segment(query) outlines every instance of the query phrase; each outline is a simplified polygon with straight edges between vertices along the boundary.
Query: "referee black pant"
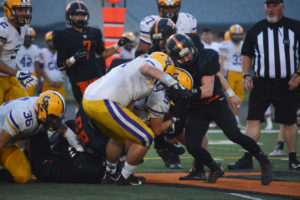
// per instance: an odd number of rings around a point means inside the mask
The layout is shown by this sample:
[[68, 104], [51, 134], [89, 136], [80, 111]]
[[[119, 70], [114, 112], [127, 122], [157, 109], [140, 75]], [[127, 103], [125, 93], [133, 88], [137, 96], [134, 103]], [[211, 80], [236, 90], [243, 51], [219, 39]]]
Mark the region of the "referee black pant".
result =
[[264, 155], [260, 148], [255, 141], [251, 138], [241, 133], [240, 129], [238, 128], [236, 120], [232, 112], [227, 103], [226, 99], [220, 100], [218, 99], [210, 103], [202, 105], [192, 106], [190, 110], [185, 132], [186, 138], [186, 146], [189, 153], [197, 160], [201, 162], [211, 169], [215, 169], [216, 165], [212, 157], [208, 151], [202, 147], [202, 140], [208, 129], [211, 121], [215, 121], [217, 125], [221, 128], [226, 136], [233, 142], [238, 144], [251, 153], [257, 158], [260, 162], [264, 160]]

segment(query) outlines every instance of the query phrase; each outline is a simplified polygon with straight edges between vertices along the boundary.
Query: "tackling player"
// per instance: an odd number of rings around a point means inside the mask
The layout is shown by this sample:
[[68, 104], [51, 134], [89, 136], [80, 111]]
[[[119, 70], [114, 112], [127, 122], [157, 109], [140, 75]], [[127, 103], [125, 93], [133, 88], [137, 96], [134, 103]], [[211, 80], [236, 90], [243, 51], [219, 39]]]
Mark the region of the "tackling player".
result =
[[153, 25], [160, 17], [163, 18], [168, 18], [172, 20], [176, 25], [178, 34], [179, 33], [197, 33], [197, 21], [193, 15], [187, 13], [179, 12], [181, 5], [181, 0], [156, 0], [158, 9], [159, 15], [151, 15], [144, 18], [140, 23], [140, 39], [137, 46], [136, 53], [135, 52], [136, 57], [142, 54], [146, 53], [151, 46], [150, 34], [150, 30]]
[[23, 152], [15, 143], [16, 141], [28, 138], [46, 129], [54, 130], [65, 137], [70, 145], [74, 147], [78, 151], [83, 151], [82, 147], [77, 140], [75, 135], [72, 130], [66, 127], [62, 122], [62, 118], [64, 117], [66, 106], [63, 97], [58, 93], [54, 91], [46, 91], [38, 97], [26, 97], [6, 102], [0, 107], [0, 164], [6, 169], [7, 169], [17, 183], [25, 183], [29, 181], [31, 177], [31, 168], [27, 159]]
[[[85, 92], [82, 104], [84, 111], [92, 122], [105, 134], [111, 138], [108, 143], [106, 149], [107, 159], [106, 172], [103, 181], [105, 183], [116, 183], [122, 185], [142, 185], [146, 180], [142, 177], [135, 177], [133, 173], [135, 169], [141, 162], [145, 154], [149, 148], [153, 140], [154, 135], [151, 129], [139, 118], [126, 108], [128, 105], [137, 100], [143, 99], [149, 95], [154, 87], [161, 83], [174, 90], [177, 96], [186, 97], [186, 91], [172, 76], [174, 69], [174, 63], [165, 53], [155, 52], [150, 55], [141, 56], [132, 61], [121, 65], [113, 69], [100, 79], [89, 85]], [[120, 175], [116, 174], [116, 166], [126, 140], [132, 141], [132, 145], [129, 147], [125, 163]]]
[[0, 105], [4, 102], [9, 100], [18, 98], [23, 97], [28, 95], [24, 87], [37, 84], [37, 79], [28, 72], [18, 70], [16, 62], [16, 58], [17, 52], [21, 47], [23, 43], [26, 30], [25, 24], [29, 24], [32, 14], [31, 16], [32, 9], [31, 5], [30, 0], [4, 0], [2, 4], [3, 9], [6, 17], [0, 18], [0, 84]]

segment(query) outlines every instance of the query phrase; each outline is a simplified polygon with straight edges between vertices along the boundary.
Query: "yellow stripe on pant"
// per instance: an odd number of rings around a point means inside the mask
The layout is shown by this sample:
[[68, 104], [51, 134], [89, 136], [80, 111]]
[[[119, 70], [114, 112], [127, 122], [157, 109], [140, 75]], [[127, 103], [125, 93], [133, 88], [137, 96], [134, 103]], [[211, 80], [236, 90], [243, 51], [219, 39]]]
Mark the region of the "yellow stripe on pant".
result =
[[15, 99], [21, 98], [27, 96], [28, 96], [28, 94], [24, 87], [20, 84], [16, 77], [12, 76], [0, 76], [0, 105], [5, 102], [8, 101]]
[[17, 145], [14, 145], [10, 147], [3, 147], [0, 151], [0, 165], [1, 165], [10, 172], [14, 179], [17, 183], [24, 183], [28, 182], [31, 178], [31, 168], [28, 160], [24, 153]]
[[127, 139], [144, 146], [150, 146], [153, 141], [154, 135], [152, 131], [143, 121], [130, 111], [116, 103], [108, 100], [88, 100], [84, 98], [82, 103], [84, 110], [87, 115], [103, 133], [107, 135], [115, 141], [119, 142], [123, 142]]
[[227, 79], [228, 82], [230, 86], [237, 96], [242, 100], [243, 100], [245, 91], [244, 92], [243, 85], [243, 74], [242, 72], [238, 72], [229, 70], [228, 72]]

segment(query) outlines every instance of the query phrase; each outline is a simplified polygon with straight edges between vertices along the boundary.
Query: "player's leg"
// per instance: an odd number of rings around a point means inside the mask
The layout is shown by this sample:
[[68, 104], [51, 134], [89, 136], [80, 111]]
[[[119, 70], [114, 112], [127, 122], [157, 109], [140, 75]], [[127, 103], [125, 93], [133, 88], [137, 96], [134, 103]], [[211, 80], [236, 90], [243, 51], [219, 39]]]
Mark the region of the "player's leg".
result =
[[31, 178], [31, 168], [26, 156], [20, 148], [15, 145], [10, 147], [5, 147], [1, 150], [0, 151], [0, 164], [6, 169], [7, 169], [14, 179], [16, 183], [27, 183]]

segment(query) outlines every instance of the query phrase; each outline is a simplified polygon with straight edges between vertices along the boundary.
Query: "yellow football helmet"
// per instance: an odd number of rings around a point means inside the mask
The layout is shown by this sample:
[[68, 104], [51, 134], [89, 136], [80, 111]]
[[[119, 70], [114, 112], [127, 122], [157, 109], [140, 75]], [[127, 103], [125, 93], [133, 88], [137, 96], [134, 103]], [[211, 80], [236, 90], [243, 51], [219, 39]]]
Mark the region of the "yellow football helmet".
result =
[[[160, 17], [167, 18], [173, 19], [171, 20], [175, 23], [176, 23], [178, 16], [181, 5], [181, 0], [157, 0], [157, 5]], [[172, 11], [167, 11], [163, 10], [166, 8], [175, 8], [175, 10], [171, 12]]]
[[135, 35], [131, 32], [125, 32], [125, 34], [124, 32], [122, 36], [128, 38], [132, 43], [136, 43], [136, 39]]
[[164, 72], [170, 74], [172, 77], [175, 69], [175, 67], [174, 62], [172, 60], [168, 55], [162, 52], [154, 52], [149, 56], [152, 58], [158, 61], [162, 66], [164, 70]]
[[[3, 8], [5, 14], [8, 19], [13, 21], [19, 25], [19, 26], [23, 26], [30, 23], [32, 15], [32, 6], [30, 2], [30, 0], [4, 0], [2, 4]], [[15, 9], [18, 8], [25, 8], [26, 10], [26, 14], [24, 15], [17, 15]]]
[[178, 82], [188, 90], [191, 90], [193, 87], [193, 79], [190, 73], [187, 71], [181, 68], [177, 67], [175, 67], [175, 72], [174, 70], [173, 76]]
[[25, 34], [25, 36], [27, 36], [36, 37], [36, 33], [34, 29], [31, 27], [29, 27]]
[[225, 32], [224, 37], [224, 41], [230, 41], [230, 31], [229, 30]]
[[47, 41], [52, 40], [53, 34], [52, 36], [53, 31], [50, 31], [46, 33], [45, 36], [45, 41]]
[[243, 28], [238, 24], [233, 24], [235, 25], [230, 26], [229, 33], [230, 31], [230, 35], [233, 34], [243, 34], [244, 32]]
[[64, 99], [58, 92], [49, 90], [42, 93], [41, 93], [39, 97], [35, 103], [35, 108], [37, 115], [37, 119], [43, 123], [47, 128], [55, 130], [58, 126], [63, 118], [66, 110], [66, 107]]

